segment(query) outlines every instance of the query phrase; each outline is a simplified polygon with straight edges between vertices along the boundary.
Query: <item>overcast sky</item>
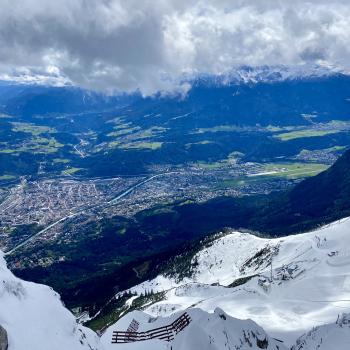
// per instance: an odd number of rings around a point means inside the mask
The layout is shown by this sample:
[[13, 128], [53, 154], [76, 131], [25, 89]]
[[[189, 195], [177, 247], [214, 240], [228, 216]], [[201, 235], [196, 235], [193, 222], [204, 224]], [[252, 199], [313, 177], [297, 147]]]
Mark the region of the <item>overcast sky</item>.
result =
[[238, 65], [273, 65], [280, 64], [291, 65], [307, 63], [330, 64], [348, 70], [350, 65], [350, 0], [313, 0], [309, 1], [291, 0], [207, 0], [201, 1], [181, 0], [0, 0], [0, 78], [17, 77], [60, 82], [68, 81], [76, 85], [93, 89], [128, 91], [138, 89], [146, 95], [161, 90], [170, 90], [181, 87], [179, 80], [184, 73], [222, 73]]

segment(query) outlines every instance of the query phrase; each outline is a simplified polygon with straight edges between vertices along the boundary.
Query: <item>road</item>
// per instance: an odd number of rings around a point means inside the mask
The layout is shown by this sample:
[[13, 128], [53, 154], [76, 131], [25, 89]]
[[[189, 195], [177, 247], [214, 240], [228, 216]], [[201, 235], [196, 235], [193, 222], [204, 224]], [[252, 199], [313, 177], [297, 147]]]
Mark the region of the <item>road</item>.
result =
[[106, 204], [112, 205], [116, 204], [120, 199], [126, 196], [130, 193], [135, 189], [143, 185], [148, 182], [152, 181], [153, 179], [158, 178], [165, 175], [176, 174], [180, 173], [180, 171], [175, 171], [171, 172], [168, 172], [154, 175], [132, 186], [128, 189], [110, 201]]
[[[153, 175], [133, 185], [105, 204], [94, 206], [88, 210], [101, 208], [117, 204], [118, 201], [128, 195], [134, 190], [151, 181], [157, 178], [167, 175], [173, 174], [180, 173], [180, 171], [174, 171]], [[67, 220], [80, 215], [88, 211], [84, 209], [74, 213], [72, 213], [54, 222], [48, 226], [36, 233], [26, 239], [22, 242], [17, 245], [10, 250], [4, 253], [5, 256], [13, 253], [27, 244], [47, 231], [61, 223]]]

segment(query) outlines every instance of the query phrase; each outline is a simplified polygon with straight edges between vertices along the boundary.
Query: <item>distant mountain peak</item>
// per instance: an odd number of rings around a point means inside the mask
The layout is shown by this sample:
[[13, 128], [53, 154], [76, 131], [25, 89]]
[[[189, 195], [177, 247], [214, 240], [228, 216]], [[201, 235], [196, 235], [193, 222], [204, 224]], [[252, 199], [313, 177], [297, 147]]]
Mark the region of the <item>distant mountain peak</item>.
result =
[[236, 84], [255, 84], [261, 82], [276, 82], [288, 80], [303, 79], [310, 79], [339, 74], [345, 74], [347, 73], [335, 66], [327, 65], [305, 64], [301, 65], [288, 66], [284, 65], [276, 65], [270, 66], [266, 65], [258, 66], [241, 66], [233, 68], [227, 72], [214, 75], [204, 74], [200, 74], [196, 76], [186, 77], [193, 82], [193, 85], [207, 84], [216, 86]]

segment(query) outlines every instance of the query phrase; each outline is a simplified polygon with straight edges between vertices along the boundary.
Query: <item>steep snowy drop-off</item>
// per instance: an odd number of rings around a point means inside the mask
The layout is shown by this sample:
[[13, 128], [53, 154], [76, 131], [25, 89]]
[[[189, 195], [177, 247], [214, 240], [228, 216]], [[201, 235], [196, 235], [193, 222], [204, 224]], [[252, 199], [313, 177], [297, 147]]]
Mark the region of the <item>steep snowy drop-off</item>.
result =
[[295, 346], [293, 346], [292, 350], [328, 350], [332, 349], [337, 350], [346, 350], [350, 349], [350, 314], [342, 314], [337, 320], [336, 322], [313, 328], [312, 330], [298, 339]]
[[[211, 245], [200, 250], [192, 259], [192, 277], [182, 278], [175, 276], [159, 276], [153, 280], [145, 282], [130, 290], [139, 294], [149, 291], [166, 291], [164, 300], [149, 306], [144, 310], [154, 316], [160, 315], [165, 316], [192, 306], [211, 312], [218, 306], [233, 317], [241, 319], [250, 318], [263, 327], [271, 336], [284, 340], [288, 346], [292, 346], [300, 335], [307, 332], [313, 327], [333, 322], [339, 314], [350, 311], [350, 219], [345, 219], [322, 228], [305, 234], [274, 239], [260, 238], [247, 233], [234, 232], [217, 239]], [[273, 267], [273, 280], [270, 284], [270, 266], [271, 258]]]
[[238, 348], [242, 350], [257, 350], [261, 348], [271, 350], [286, 350], [280, 342], [269, 337], [261, 327], [251, 320], [240, 320], [232, 318], [217, 308], [212, 315], [199, 309], [192, 309], [188, 311], [192, 321], [186, 328], [179, 333], [171, 343], [159, 340], [153, 340], [122, 345], [111, 344], [113, 330], [126, 330], [132, 319], [138, 320], [141, 325], [138, 331], [143, 331], [167, 325], [173, 322], [181, 313], [173, 314], [164, 318], [160, 317], [156, 319], [140, 311], [135, 311], [128, 314], [107, 330], [100, 340], [91, 330], [77, 324], [73, 315], [62, 304], [58, 294], [46, 286], [23, 281], [17, 278], [7, 269], [5, 262], [1, 255], [0, 260], [0, 325], [7, 331], [9, 350], [106, 350], [110, 349], [141, 350], [163, 350], [167, 349], [190, 350], [201, 348], [201, 350], [217, 350]]
[[77, 324], [75, 318], [62, 304], [58, 294], [50, 288], [46, 286], [23, 281], [15, 277], [8, 269], [0, 251], [0, 325], [7, 331], [9, 347], [9, 350], [93, 350], [99, 348], [99, 338], [90, 330]]
[[132, 319], [138, 320], [141, 324], [138, 331], [143, 331], [171, 324], [182, 312], [166, 317], [154, 318], [140, 311], [135, 311], [128, 314], [107, 330], [100, 340], [91, 330], [78, 325], [73, 315], [63, 306], [57, 293], [47, 286], [23, 281], [15, 277], [7, 268], [4, 259], [0, 256], [0, 325], [7, 331], [9, 350], [106, 350], [110, 349], [141, 350], [168, 350], [172, 348], [179, 350], [192, 350], [196, 349], [207, 350], [235, 349], [248, 350], [266, 349], [271, 350], [286, 350], [280, 342], [269, 337], [261, 327], [251, 320], [240, 320], [232, 318], [217, 308], [212, 315], [199, 309], [192, 309], [188, 311], [191, 321], [189, 325], [177, 335], [171, 343], [159, 340], [153, 340], [122, 345], [111, 344], [113, 330], [126, 330]]
[[181, 315], [181, 312], [167, 317], [154, 318], [144, 312], [138, 311], [131, 312], [122, 318], [105, 332], [101, 339], [103, 345], [105, 350], [113, 349], [124, 350], [170, 350], [171, 348], [175, 350], [192, 350], [196, 349], [207, 350], [223, 350], [227, 349], [256, 350], [263, 349], [272, 350], [286, 350], [286, 348], [278, 341], [268, 336], [263, 329], [254, 322], [250, 320], [239, 320], [231, 317], [217, 307], [213, 313], [208, 313], [199, 309], [194, 308], [187, 311], [192, 321], [185, 329], [178, 333], [174, 340], [169, 343], [159, 340], [153, 340], [124, 344], [111, 344], [112, 334], [113, 330], [125, 331], [133, 319], [140, 323], [140, 327], [137, 331], [145, 331], [156, 328], [165, 326], [170, 324]]

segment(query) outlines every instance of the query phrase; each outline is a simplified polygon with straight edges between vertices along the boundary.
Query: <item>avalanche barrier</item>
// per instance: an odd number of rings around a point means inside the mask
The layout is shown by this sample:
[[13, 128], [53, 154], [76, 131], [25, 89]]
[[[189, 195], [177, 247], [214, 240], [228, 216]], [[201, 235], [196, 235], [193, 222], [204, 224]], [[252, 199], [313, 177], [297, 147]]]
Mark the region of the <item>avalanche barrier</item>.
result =
[[114, 331], [112, 338], [112, 343], [128, 343], [138, 341], [143, 341], [153, 339], [158, 339], [162, 340], [169, 341], [173, 340], [176, 335], [190, 324], [191, 320], [190, 316], [186, 312], [169, 325], [168, 325], [143, 332], [127, 331]]

